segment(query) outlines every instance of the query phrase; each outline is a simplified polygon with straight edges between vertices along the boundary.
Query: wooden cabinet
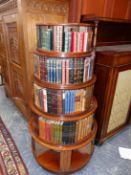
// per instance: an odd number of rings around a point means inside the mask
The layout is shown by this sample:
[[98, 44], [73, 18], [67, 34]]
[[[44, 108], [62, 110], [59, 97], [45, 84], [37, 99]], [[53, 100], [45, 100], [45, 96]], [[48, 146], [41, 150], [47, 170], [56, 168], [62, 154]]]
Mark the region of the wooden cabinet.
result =
[[69, 174], [82, 168], [89, 160], [93, 152], [94, 147], [93, 142], [97, 129], [97, 125], [94, 119], [94, 114], [97, 107], [97, 102], [93, 95], [94, 84], [96, 80], [95, 76], [93, 76], [93, 71], [95, 55], [94, 46], [96, 34], [96, 28], [94, 24], [76, 24], [71, 23], [71, 24], [37, 25], [38, 32], [37, 35], [38, 47], [34, 54], [35, 63], [34, 66], [34, 77], [32, 93], [30, 104], [32, 111], [32, 117], [29, 124], [30, 132], [32, 139], [32, 149], [37, 162], [44, 168], [57, 174]]
[[66, 22], [68, 18], [68, 8], [69, 2], [65, 0], [60, 1], [58, 0], [45, 1], [45, 0], [40, 1], [36, 0], [31, 1], [27, 0], [23, 0], [19, 1], [15, 0], [10, 0], [0, 4], [0, 33], [1, 31], [0, 38], [0, 47], [4, 47], [0, 51], [0, 55], [2, 58], [4, 74], [5, 84], [5, 88], [6, 94], [10, 96], [23, 113], [28, 118], [30, 114], [29, 105], [30, 88], [32, 83], [33, 67], [33, 63], [32, 56], [31, 52], [36, 48], [36, 23], [57, 22]]
[[[93, 15], [101, 17], [111, 18], [118, 19], [131, 19], [131, 0], [96, 0], [71, 0], [70, 3], [69, 17], [69, 21], [74, 22], [79, 22], [81, 17], [81, 15]], [[72, 7], [75, 6], [75, 8]]]
[[96, 139], [97, 143], [101, 144], [108, 138], [119, 132], [123, 128], [128, 125], [131, 118], [130, 110], [131, 94], [131, 85], [130, 81], [131, 77], [131, 34], [131, 21], [127, 20], [119, 20], [108, 18], [97, 17], [92, 18], [87, 15], [83, 15], [82, 22], [89, 23], [95, 23], [98, 25], [97, 42], [96, 53], [95, 72], [97, 77], [97, 81], [95, 87], [95, 94], [98, 100], [98, 108], [96, 113], [96, 117], [98, 124], [98, 130]]
[[96, 117], [98, 124], [98, 130], [96, 139], [97, 143], [101, 144], [102, 143], [108, 138], [115, 134], [127, 125], [128, 125], [131, 118], [130, 108], [131, 102], [131, 54], [130, 49], [131, 51], [131, 46], [129, 45], [121, 46], [113, 46], [115, 47], [109, 46], [101, 47], [97, 53], [96, 57], [95, 72], [97, 76], [97, 81], [95, 87], [95, 94], [98, 100], [99, 107], [96, 113]]
[[81, 18], [81, 22], [87, 23], [85, 22], [96, 23], [98, 25], [97, 40], [96, 46], [112, 45], [125, 44], [130, 44], [131, 42], [131, 20], [125, 20], [109, 18], [100, 17], [96, 16], [84, 15]]

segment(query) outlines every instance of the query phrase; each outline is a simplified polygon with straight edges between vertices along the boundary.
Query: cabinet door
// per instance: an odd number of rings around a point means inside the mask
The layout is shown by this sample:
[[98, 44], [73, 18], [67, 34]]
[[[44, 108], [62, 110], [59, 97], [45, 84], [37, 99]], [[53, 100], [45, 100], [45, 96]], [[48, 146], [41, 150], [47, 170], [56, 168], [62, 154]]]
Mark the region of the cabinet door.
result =
[[131, 80], [130, 82], [131, 76], [131, 71], [130, 69], [128, 70], [122, 71], [118, 73], [118, 76], [116, 86], [115, 92], [113, 100], [112, 107], [109, 119], [108, 130], [107, 128], [107, 133], [109, 133], [119, 127], [123, 125], [127, 122], [127, 119], [129, 110], [131, 101]]
[[4, 53], [4, 46], [3, 35], [2, 22], [0, 22], [0, 55], [3, 55]]
[[19, 32], [18, 18], [17, 14], [13, 14], [13, 15], [3, 17], [4, 23], [4, 27], [6, 40], [7, 52], [7, 61], [9, 62], [10, 76], [11, 77], [9, 77], [11, 81], [10, 88], [12, 98], [14, 99], [17, 105], [21, 108], [23, 108], [25, 99], [24, 90], [24, 82], [25, 68], [24, 63], [25, 65], [24, 57], [20, 56], [22, 55], [21, 52], [22, 52], [20, 34], [21, 36], [20, 30]]
[[7, 52], [5, 45], [5, 39], [4, 32], [3, 23], [4, 22], [0, 21], [0, 62], [1, 60], [0, 64], [2, 65], [2, 69], [4, 76], [4, 82], [5, 90], [9, 93], [11, 92], [9, 92], [10, 90], [10, 73], [9, 66], [9, 62], [7, 58], [7, 55], [6, 50]]

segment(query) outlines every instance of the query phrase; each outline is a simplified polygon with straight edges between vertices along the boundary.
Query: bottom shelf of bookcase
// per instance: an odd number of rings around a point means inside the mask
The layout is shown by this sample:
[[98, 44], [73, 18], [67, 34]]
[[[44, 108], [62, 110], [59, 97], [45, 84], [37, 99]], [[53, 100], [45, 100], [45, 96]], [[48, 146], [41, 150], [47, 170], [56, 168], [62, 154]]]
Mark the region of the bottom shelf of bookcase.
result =
[[88, 163], [94, 150], [94, 140], [96, 133], [97, 128], [96, 123], [96, 121], [94, 127], [96, 128], [92, 130], [92, 133], [88, 139], [82, 143], [76, 146], [77, 145], [67, 146], [62, 146], [61, 149], [59, 145], [58, 148], [59, 149], [53, 149], [53, 147], [45, 145], [44, 145], [36, 139], [32, 137], [32, 150], [35, 158], [40, 165], [47, 170], [57, 174], [69, 174], [79, 170]]
[[[66, 174], [74, 172], [80, 169], [87, 164], [90, 159], [90, 155], [87, 153], [83, 153], [78, 150], [68, 151], [68, 153], [63, 153], [64, 154], [68, 154], [68, 156], [64, 156], [63, 159], [65, 159], [65, 161], [66, 165], [65, 166], [63, 160], [63, 166], [60, 160], [62, 156], [62, 152], [61, 153], [57, 153], [57, 152], [51, 150], [47, 150], [46, 152], [37, 157], [37, 161], [41, 166], [50, 171], [61, 174]], [[70, 159], [70, 155], [71, 157], [71, 163], [70, 162], [70, 160], [66, 160], [66, 159]], [[71, 164], [69, 165], [66, 164], [70, 164], [69, 163]]]

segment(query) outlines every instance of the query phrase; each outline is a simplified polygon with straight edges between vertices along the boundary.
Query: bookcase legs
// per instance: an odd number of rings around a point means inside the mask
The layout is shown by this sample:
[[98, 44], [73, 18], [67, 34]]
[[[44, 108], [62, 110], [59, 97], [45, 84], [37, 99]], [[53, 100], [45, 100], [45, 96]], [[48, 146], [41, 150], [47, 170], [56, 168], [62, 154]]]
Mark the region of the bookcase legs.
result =
[[60, 170], [63, 171], [68, 171], [70, 169], [71, 163], [71, 159], [72, 151], [61, 151], [60, 154]]

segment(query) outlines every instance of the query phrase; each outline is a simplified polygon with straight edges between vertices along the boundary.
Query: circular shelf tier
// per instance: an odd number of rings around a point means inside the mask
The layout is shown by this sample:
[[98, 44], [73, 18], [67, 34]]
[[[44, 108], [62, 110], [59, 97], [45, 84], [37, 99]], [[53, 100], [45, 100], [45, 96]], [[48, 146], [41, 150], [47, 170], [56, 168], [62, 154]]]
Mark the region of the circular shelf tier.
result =
[[33, 139], [41, 145], [50, 149], [52, 149], [57, 151], [60, 150], [58, 151], [63, 151], [67, 150], [66, 151], [79, 149], [79, 148], [83, 147], [89, 143], [93, 140], [96, 134], [97, 128], [97, 124], [95, 119], [94, 121], [93, 128], [90, 134], [79, 143], [75, 144], [67, 145], [58, 145], [57, 143], [57, 145], [49, 143], [44, 142], [42, 139], [38, 138], [38, 136], [36, 136], [34, 129], [33, 131], [32, 121], [29, 122], [29, 130], [31, 135]]
[[37, 51], [33, 52], [35, 54], [39, 54], [41, 56], [45, 56], [49, 58], [55, 58], [53, 57], [58, 58], [77, 58], [78, 59], [82, 57], [86, 57], [91, 56], [92, 53], [94, 49], [90, 50], [92, 51], [86, 52], [62, 52], [50, 51], [46, 51], [42, 49], [38, 48]]
[[91, 115], [92, 114], [96, 111], [97, 107], [98, 106], [97, 101], [95, 97], [93, 97], [91, 102], [90, 106], [87, 111], [79, 112], [75, 112], [71, 114], [72, 113], [68, 114], [59, 114], [61, 115], [50, 114], [46, 112], [43, 112], [41, 109], [34, 105], [32, 101], [30, 101], [30, 107], [32, 111], [33, 112], [38, 115], [43, 117], [44, 118], [50, 119], [58, 121], [72, 121], [81, 119]]
[[85, 88], [90, 86], [94, 85], [94, 84], [96, 81], [96, 76], [94, 75], [92, 79], [86, 82], [77, 84], [59, 84], [53, 83], [43, 82], [36, 77], [34, 78], [36, 83], [37, 84], [42, 87], [45, 88], [53, 89], [60, 90], [72, 90]]

